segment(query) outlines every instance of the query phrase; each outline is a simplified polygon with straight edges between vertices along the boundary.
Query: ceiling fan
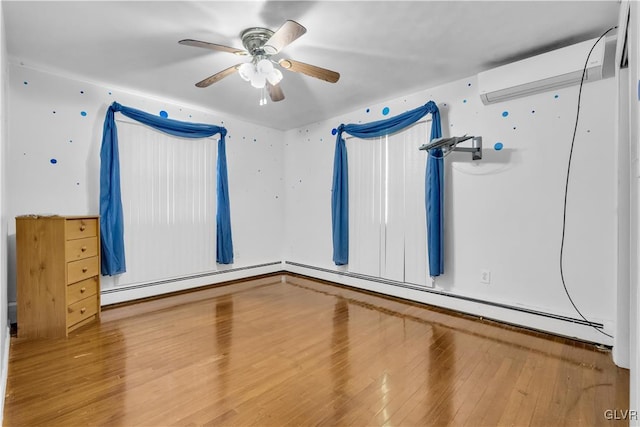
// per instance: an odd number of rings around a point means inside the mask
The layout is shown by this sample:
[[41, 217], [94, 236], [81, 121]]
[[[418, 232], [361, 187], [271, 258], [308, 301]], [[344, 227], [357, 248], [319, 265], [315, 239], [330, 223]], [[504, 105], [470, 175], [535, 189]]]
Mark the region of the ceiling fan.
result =
[[196, 86], [202, 88], [207, 87], [236, 72], [246, 81], [250, 82], [252, 86], [264, 90], [259, 104], [263, 106], [266, 102], [264, 91], [265, 87], [272, 101], [276, 102], [284, 99], [284, 94], [279, 84], [283, 77], [280, 71], [274, 64], [278, 65], [286, 70], [300, 73], [332, 83], [336, 83], [340, 77], [339, 73], [323, 68], [290, 59], [281, 59], [276, 62], [271, 57], [281, 52], [281, 50], [301, 36], [306, 32], [306, 28], [295, 21], [288, 20], [276, 31], [259, 27], [254, 27], [246, 29], [240, 33], [241, 40], [245, 50], [239, 49], [218, 44], [190, 39], [179, 40], [180, 44], [231, 53], [240, 56], [251, 56], [251, 61], [234, 65], [211, 76], [197, 83]]

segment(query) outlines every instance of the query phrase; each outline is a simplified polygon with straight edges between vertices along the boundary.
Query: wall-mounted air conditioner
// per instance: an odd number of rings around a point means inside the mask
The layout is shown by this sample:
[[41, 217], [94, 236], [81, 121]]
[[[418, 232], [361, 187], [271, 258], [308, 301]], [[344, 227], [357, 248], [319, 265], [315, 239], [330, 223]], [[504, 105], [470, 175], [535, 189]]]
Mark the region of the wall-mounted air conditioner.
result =
[[[502, 66], [478, 74], [477, 78], [480, 96], [485, 105], [568, 86], [580, 83], [587, 55], [597, 39], [593, 39]], [[585, 81], [595, 81], [603, 78], [603, 69], [605, 60], [605, 38], [602, 38], [594, 48], [588, 61]]]

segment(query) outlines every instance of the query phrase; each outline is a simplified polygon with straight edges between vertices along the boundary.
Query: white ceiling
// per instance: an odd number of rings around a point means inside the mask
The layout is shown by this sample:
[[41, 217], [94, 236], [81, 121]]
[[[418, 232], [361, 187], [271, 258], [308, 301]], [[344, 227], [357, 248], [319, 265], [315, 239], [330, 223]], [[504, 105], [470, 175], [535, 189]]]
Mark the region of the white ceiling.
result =
[[[81, 79], [145, 93], [212, 110], [277, 129], [295, 128], [464, 77], [508, 62], [598, 36], [617, 22], [619, 5], [618, 1], [501, 1], [497, 2], [481, 1], [353, 1], [70, 1], [5, 1], [3, 5], [8, 53], [11, 59], [35, 67], [71, 75]], [[282, 86], [286, 100], [258, 106], [259, 91], [234, 74], [205, 89], [195, 88], [195, 83], [221, 70], [247, 60], [232, 54], [179, 45], [178, 40], [190, 38], [242, 48], [239, 33], [247, 27], [263, 26], [275, 30], [288, 18], [301, 23], [309, 31], [273, 58], [289, 58], [341, 72], [339, 83], [332, 84], [296, 73], [284, 71]]]

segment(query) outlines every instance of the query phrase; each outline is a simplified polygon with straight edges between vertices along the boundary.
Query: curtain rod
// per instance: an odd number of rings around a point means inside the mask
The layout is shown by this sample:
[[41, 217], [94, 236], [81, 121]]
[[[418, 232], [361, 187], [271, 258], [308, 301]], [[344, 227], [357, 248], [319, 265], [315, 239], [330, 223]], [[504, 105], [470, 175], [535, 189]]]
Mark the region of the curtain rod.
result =
[[[404, 131], [413, 127], [419, 124], [431, 122], [432, 120], [433, 119], [429, 117], [428, 119], [422, 120], [416, 122], [406, 128], [405, 128], [400, 131]], [[355, 138], [357, 138], [358, 137], [353, 136], [349, 136], [343, 139], [346, 141]], [[360, 139], [373, 139], [371, 138], [359, 138]]]

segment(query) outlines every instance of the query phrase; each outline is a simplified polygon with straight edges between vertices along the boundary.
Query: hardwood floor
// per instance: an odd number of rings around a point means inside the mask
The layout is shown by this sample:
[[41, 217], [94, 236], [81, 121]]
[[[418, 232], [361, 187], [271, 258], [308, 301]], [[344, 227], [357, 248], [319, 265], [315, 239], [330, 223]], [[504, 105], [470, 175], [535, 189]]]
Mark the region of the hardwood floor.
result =
[[12, 338], [4, 418], [5, 426], [57, 425], [165, 426], [220, 425], [298, 426], [309, 425], [487, 426], [626, 425], [626, 420], [608, 421], [604, 410], [616, 410], [617, 419], [628, 406], [629, 371], [614, 366], [609, 353], [584, 344], [387, 298], [291, 276], [275, 276], [104, 310], [100, 323], [75, 330], [68, 339], [32, 340]]

